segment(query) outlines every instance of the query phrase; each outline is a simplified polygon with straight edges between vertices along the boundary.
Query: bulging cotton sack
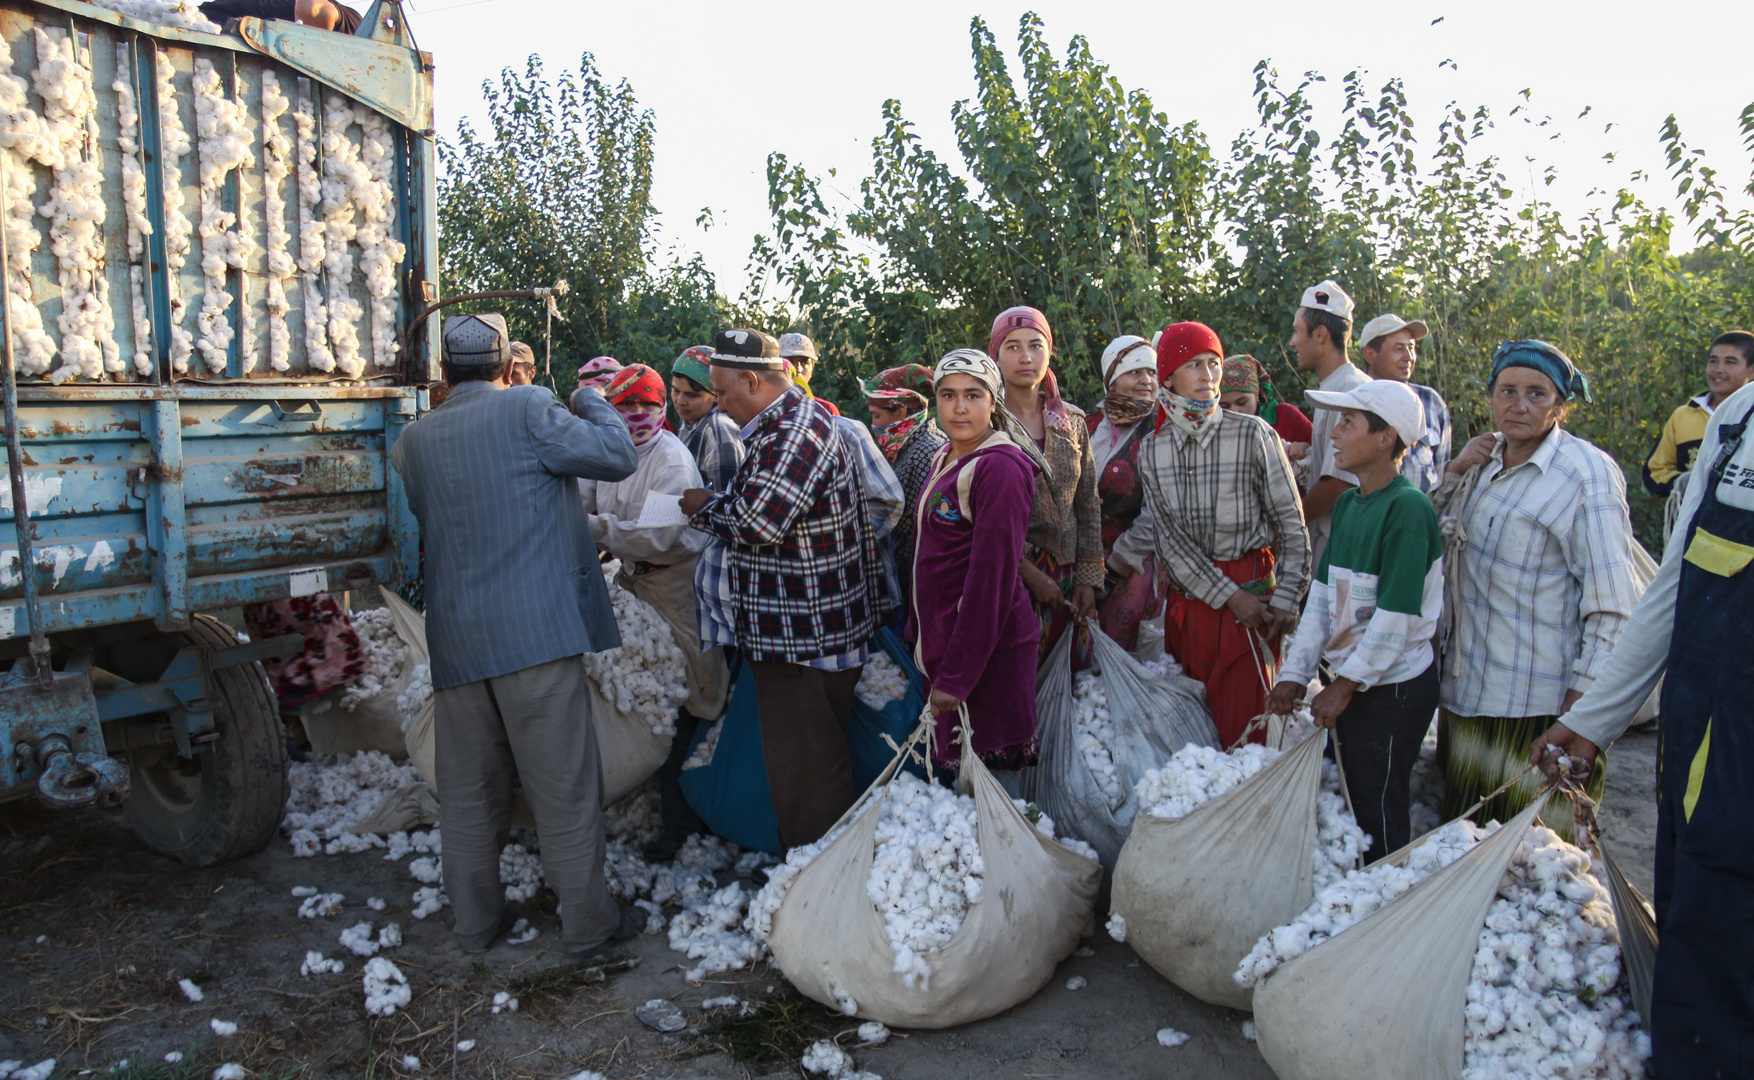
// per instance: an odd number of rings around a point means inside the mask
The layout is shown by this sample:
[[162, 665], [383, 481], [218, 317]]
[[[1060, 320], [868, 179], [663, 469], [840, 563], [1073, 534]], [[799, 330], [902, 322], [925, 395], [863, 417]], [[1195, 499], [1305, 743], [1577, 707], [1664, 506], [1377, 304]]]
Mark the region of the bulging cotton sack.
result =
[[1178, 819], [1138, 816], [1115, 864], [1112, 909], [1126, 921], [1126, 942], [1162, 976], [1205, 1002], [1247, 1010], [1253, 992], [1237, 985], [1231, 975], [1262, 934], [1291, 920], [1313, 900], [1313, 854], [1317, 840], [1317, 804], [1326, 732], [1317, 730], [1245, 782]]
[[636, 789], [657, 772], [669, 754], [673, 736], [656, 734], [647, 720], [637, 714], [620, 710], [602, 693], [594, 679], [586, 678], [593, 726], [597, 736], [602, 778], [602, 806], [606, 808]]
[[[395, 635], [406, 645], [408, 657], [399, 674], [374, 694], [348, 708], [336, 705], [317, 711], [306, 711], [302, 722], [316, 754], [331, 755], [377, 750], [399, 760], [413, 755], [404, 728], [404, 718], [399, 700], [416, 680], [416, 669], [430, 664], [423, 616], [387, 588], [381, 592]], [[425, 693], [426, 708], [430, 709], [430, 689]]]
[[1547, 797], [1542, 796], [1472, 850], [1362, 921], [1277, 968], [1255, 988], [1254, 1005], [1259, 1050], [1281, 1080], [1353, 1080], [1371, 1075], [1399, 1080], [1460, 1080], [1463, 1074], [1467, 989], [1486, 916], [1506, 869]]
[[1075, 949], [1090, 916], [1100, 874], [1099, 865], [1038, 833], [964, 741], [958, 788], [976, 799], [984, 883], [980, 901], [971, 905], [959, 929], [943, 949], [924, 955], [932, 970], [928, 986], [909, 986], [895, 969], [895, 952], [867, 892], [883, 791], [898, 770], [900, 754], [855, 807], [852, 824], [801, 871], [774, 915], [768, 942], [780, 970], [808, 997], [859, 1017], [898, 1027], [941, 1029], [991, 1017], [1033, 996], [1052, 978], [1057, 964]]
[[[1065, 670], [1044, 677], [1038, 703], [1040, 752], [1035, 782], [1036, 800], [1056, 823], [1061, 835], [1075, 836], [1096, 848], [1105, 868], [1112, 870], [1137, 814], [1135, 787], [1146, 771], [1163, 765], [1176, 751], [1190, 744], [1218, 748], [1218, 736], [1199, 683], [1182, 677], [1165, 677], [1144, 667], [1097, 627], [1091, 626], [1093, 664], [1090, 673], [1104, 697], [1113, 734], [1106, 744], [1124, 800], [1114, 808], [1079, 744], [1073, 709], [1066, 706], [1068, 692], [1059, 685], [1069, 673], [1069, 654], [1063, 657]], [[1052, 665], [1073, 635], [1065, 634], [1049, 659]]]

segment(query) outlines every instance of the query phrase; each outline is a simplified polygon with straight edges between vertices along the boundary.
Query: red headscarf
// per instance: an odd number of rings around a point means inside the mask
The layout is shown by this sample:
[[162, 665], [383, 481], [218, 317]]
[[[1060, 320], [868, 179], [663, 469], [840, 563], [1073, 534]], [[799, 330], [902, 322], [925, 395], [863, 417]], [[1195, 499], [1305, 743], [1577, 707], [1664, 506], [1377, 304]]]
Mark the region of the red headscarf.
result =
[[1016, 306], [1003, 311], [995, 318], [990, 336], [988, 355], [997, 361], [1002, 343], [1009, 334], [1018, 329], [1031, 328], [1041, 332], [1051, 352], [1052, 345], [1052, 332], [1049, 322], [1042, 312], [1030, 306]]
[[1199, 322], [1181, 322], [1168, 325], [1163, 330], [1157, 346], [1157, 373], [1159, 384], [1165, 383], [1176, 370], [1200, 354], [1210, 352], [1222, 358], [1223, 348], [1219, 338], [1211, 328]]
[[643, 364], [634, 364], [625, 367], [615, 374], [603, 391], [606, 400], [612, 404], [643, 404], [663, 406], [666, 401], [665, 386], [662, 376], [653, 369]]

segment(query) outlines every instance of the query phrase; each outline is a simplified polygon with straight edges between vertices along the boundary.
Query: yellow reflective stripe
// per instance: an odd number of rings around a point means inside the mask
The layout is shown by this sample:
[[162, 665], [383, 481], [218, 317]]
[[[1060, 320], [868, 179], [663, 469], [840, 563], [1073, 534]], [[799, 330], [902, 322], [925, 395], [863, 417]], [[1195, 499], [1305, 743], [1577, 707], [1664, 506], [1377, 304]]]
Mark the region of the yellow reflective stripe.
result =
[[1711, 722], [1709, 718], [1701, 743], [1693, 758], [1689, 771], [1688, 781], [1683, 806], [1685, 819], [1689, 822], [1696, 806], [1702, 789], [1711, 740]]
[[1754, 560], [1754, 547], [1733, 542], [1713, 535], [1701, 528], [1697, 530], [1684, 556], [1685, 560], [1717, 576], [1730, 577], [1740, 573]]

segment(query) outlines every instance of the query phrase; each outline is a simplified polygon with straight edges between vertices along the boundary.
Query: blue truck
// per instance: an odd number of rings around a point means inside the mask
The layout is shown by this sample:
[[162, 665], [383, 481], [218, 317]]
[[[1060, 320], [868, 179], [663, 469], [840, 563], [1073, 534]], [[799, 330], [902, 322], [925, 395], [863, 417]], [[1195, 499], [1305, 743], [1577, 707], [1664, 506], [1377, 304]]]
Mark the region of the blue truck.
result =
[[0, 801], [34, 796], [52, 806], [117, 805], [147, 847], [197, 866], [256, 852], [273, 838], [286, 801], [288, 758], [278, 704], [260, 661], [299, 651], [300, 637], [247, 641], [206, 611], [410, 580], [418, 573], [419, 537], [388, 455], [399, 433], [422, 412], [437, 368], [437, 234], [431, 57], [418, 49], [399, 3], [375, 0], [355, 36], [258, 18], [237, 20], [214, 32], [150, 23], [75, 0], [0, 0], [0, 35], [11, 57], [0, 69], [0, 220], [7, 468], [0, 516], [11, 519], [14, 545], [0, 549]]

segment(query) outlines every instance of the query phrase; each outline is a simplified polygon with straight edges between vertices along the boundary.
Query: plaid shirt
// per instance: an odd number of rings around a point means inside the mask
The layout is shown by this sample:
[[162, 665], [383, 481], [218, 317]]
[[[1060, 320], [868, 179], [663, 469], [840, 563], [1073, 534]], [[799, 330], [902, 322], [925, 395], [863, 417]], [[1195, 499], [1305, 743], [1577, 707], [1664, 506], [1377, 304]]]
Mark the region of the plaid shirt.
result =
[[1520, 717], [1557, 715], [1567, 690], [1587, 690], [1599, 675], [1641, 592], [1633, 576], [1625, 479], [1618, 465], [1594, 445], [1555, 427], [1529, 461], [1508, 470], [1503, 467], [1502, 439], [1465, 506], [1451, 506], [1462, 477], [1451, 474], [1433, 498], [1447, 533], [1459, 526], [1466, 538], [1459, 557], [1445, 569], [1458, 576], [1459, 605], [1452, 614], [1451, 642], [1441, 686], [1441, 706], [1461, 716]]
[[706, 416], [695, 422], [684, 424], [676, 434], [695, 458], [705, 486], [718, 493], [727, 490], [745, 456], [745, 450], [736, 424], [715, 406]]
[[1436, 390], [1428, 386], [1407, 383], [1420, 400], [1424, 410], [1425, 433], [1418, 442], [1408, 448], [1403, 461], [1402, 474], [1424, 493], [1430, 495], [1442, 485], [1446, 468], [1451, 458], [1452, 427], [1450, 413], [1446, 403]]
[[[728, 490], [710, 498], [692, 520], [695, 526], [724, 541], [724, 584], [713, 583], [709, 568], [702, 583], [708, 589], [728, 589], [737, 643], [748, 660], [797, 662], [849, 658], [853, 667], [889, 608], [876, 540], [865, 506], [857, 462], [830, 413], [793, 387], [746, 428], [746, 457]], [[706, 591], [703, 600], [722, 594]]]
[[1219, 609], [1239, 587], [1215, 565], [1275, 545], [1278, 583], [1269, 606], [1296, 612], [1310, 581], [1309, 544], [1293, 472], [1279, 436], [1259, 417], [1219, 411], [1197, 441], [1168, 424], [1146, 438], [1137, 465], [1146, 497], [1139, 517], [1115, 543], [1110, 562], [1132, 573], [1141, 569], [1144, 557], [1155, 551], [1180, 592]]

